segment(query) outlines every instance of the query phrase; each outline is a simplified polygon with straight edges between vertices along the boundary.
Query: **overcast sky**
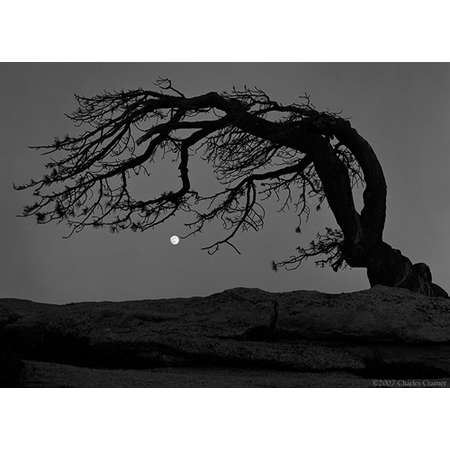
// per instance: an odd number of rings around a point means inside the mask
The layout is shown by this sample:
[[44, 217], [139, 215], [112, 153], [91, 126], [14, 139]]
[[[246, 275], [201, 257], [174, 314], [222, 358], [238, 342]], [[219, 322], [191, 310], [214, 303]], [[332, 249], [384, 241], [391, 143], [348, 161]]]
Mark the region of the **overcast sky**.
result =
[[[214, 227], [175, 246], [170, 245], [169, 237], [185, 231], [182, 218], [177, 218], [154, 231], [112, 234], [102, 230], [87, 230], [67, 240], [61, 239], [68, 231], [63, 224], [36, 225], [33, 220], [15, 217], [26, 203], [30, 203], [30, 193], [13, 191], [12, 182], [20, 183], [42, 174], [45, 159], [26, 146], [52, 142], [54, 136], [63, 136], [72, 127], [63, 114], [75, 109], [73, 94], [93, 95], [105, 90], [153, 88], [153, 82], [160, 76], [168, 77], [187, 95], [196, 95], [213, 90], [221, 91], [245, 85], [263, 88], [275, 99], [285, 102], [293, 102], [306, 91], [319, 109], [340, 110], [372, 145], [384, 169], [388, 185], [388, 198], [385, 240], [415, 262], [423, 261], [430, 265], [435, 281], [449, 291], [450, 243], [449, 231], [450, 211], [448, 196], [450, 189], [450, 64], [254, 64], [153, 63], [123, 64], [72, 64], [52, 63], [16, 64], [0, 63], [0, 116], [2, 133], [0, 159], [0, 193], [3, 213], [0, 225], [1, 247], [0, 268], [1, 274], [0, 297], [17, 297], [58, 303], [86, 300], [118, 300], [203, 295], [238, 286], [256, 287], [272, 291], [310, 289], [328, 292], [352, 291], [369, 287], [365, 271], [354, 269], [336, 273], [309, 263], [296, 271], [271, 271], [271, 260], [289, 256], [300, 243], [308, 243], [316, 232], [336, 222], [326, 210], [311, 219], [303, 235], [294, 233], [297, 222], [295, 213], [279, 214], [272, 206], [268, 207], [266, 226], [262, 232], [240, 234], [236, 241], [242, 253], [238, 255], [228, 247], [211, 256], [199, 248], [223, 236], [221, 227]], [[192, 169], [193, 183], [209, 183], [211, 174], [207, 166], [198, 163]], [[164, 164], [160, 173], [169, 173], [170, 167]]]

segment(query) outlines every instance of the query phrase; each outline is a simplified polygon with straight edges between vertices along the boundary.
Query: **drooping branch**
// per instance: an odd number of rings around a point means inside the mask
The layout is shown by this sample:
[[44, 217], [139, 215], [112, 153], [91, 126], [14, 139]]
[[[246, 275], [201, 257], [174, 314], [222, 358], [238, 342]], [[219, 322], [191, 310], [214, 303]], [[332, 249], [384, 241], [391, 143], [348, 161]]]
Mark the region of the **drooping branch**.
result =
[[342, 231], [333, 229], [327, 227], [324, 233], [317, 233], [316, 238], [310, 242], [309, 247], [297, 247], [297, 253], [284, 261], [278, 262], [272, 261], [272, 268], [277, 271], [280, 267], [284, 267], [288, 270], [295, 270], [309, 258], [317, 258], [314, 263], [320, 267], [330, 266], [335, 271], [339, 270], [347, 265], [345, 259], [343, 246], [344, 244], [344, 237]]
[[[235, 185], [210, 196], [200, 198], [206, 200], [210, 201], [208, 211], [204, 213], [197, 213], [196, 219], [187, 225], [192, 229], [186, 237], [202, 230], [206, 223], [219, 217], [221, 219], [225, 229], [233, 230], [223, 239], [205, 247], [210, 253], [215, 253], [221, 244], [227, 244], [232, 246], [235, 250], [239, 252], [231, 241], [239, 229], [253, 229], [255, 232], [261, 229], [264, 223], [264, 208], [257, 200], [257, 195], [256, 182], [267, 180], [278, 180], [278, 183], [287, 183], [288, 189], [294, 178], [303, 176], [304, 170], [312, 163], [312, 159], [307, 156], [294, 165], [263, 173], [255, 173], [248, 175]], [[272, 185], [269, 189], [270, 192], [278, 190]], [[287, 175], [292, 175], [287, 181], [283, 178]], [[243, 204], [240, 202], [244, 198]], [[261, 192], [266, 192], [266, 189]]]
[[[321, 203], [325, 198], [315, 171], [308, 169], [313, 159], [311, 155], [304, 156], [306, 147], [294, 132], [300, 122], [317, 114], [308, 101], [303, 105], [283, 106], [269, 99], [266, 94], [258, 90], [234, 91], [230, 94], [210, 93], [195, 97], [187, 98], [166, 82], [161, 92], [139, 90], [126, 92], [108, 93], [90, 98], [76, 96], [80, 108], [68, 117], [83, 131], [77, 136], [57, 140], [51, 145], [36, 147], [52, 157], [47, 166], [51, 172], [39, 180], [32, 180], [18, 189], [31, 188], [38, 201], [24, 210], [24, 216], [35, 215], [38, 222], [65, 221], [71, 226], [71, 233], [80, 231], [87, 226], [109, 226], [112, 232], [128, 228], [137, 231], [154, 227], [180, 211], [193, 214], [195, 219], [187, 224], [191, 227], [190, 234], [200, 231], [207, 222], [219, 219], [230, 232], [227, 237], [207, 247], [210, 251], [225, 243], [229, 243], [239, 230], [260, 229], [264, 222], [264, 208], [261, 202], [270, 197], [285, 192], [284, 207], [294, 202], [301, 215], [309, 213], [308, 200], [316, 196]], [[136, 198], [130, 186], [131, 179], [142, 174], [149, 175], [149, 169], [158, 153], [165, 154], [171, 152], [178, 158], [181, 187], [146, 199]], [[198, 150], [202, 150], [204, 159], [211, 163], [213, 170], [224, 189], [213, 195], [202, 195], [192, 185], [188, 170], [189, 157]], [[269, 115], [282, 114], [276, 121]], [[298, 192], [294, 199], [293, 190]]]

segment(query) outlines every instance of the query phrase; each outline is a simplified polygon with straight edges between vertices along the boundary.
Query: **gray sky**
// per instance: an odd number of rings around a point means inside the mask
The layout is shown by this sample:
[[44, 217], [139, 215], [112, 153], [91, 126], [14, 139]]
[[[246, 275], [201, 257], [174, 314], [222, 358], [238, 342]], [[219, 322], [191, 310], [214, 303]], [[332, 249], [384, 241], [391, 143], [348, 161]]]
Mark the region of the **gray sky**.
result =
[[[0, 160], [0, 193], [3, 210], [0, 232], [2, 247], [0, 263], [1, 278], [0, 297], [19, 297], [58, 303], [83, 300], [118, 300], [203, 295], [238, 286], [257, 287], [272, 291], [311, 289], [329, 292], [351, 291], [369, 287], [365, 271], [354, 269], [336, 273], [307, 263], [297, 271], [271, 271], [270, 261], [291, 255], [297, 245], [309, 242], [316, 232], [335, 222], [328, 210], [313, 216], [302, 234], [294, 233], [297, 222], [295, 213], [279, 214], [269, 204], [265, 229], [258, 233], [241, 233], [236, 241], [243, 254], [237, 255], [228, 247], [211, 256], [199, 248], [223, 236], [224, 231], [217, 225], [175, 247], [170, 245], [169, 236], [185, 232], [182, 218], [177, 218], [155, 230], [142, 233], [126, 232], [111, 234], [104, 230], [87, 230], [67, 240], [61, 238], [68, 230], [63, 224], [36, 225], [33, 220], [15, 217], [31, 199], [30, 192], [13, 192], [12, 183], [24, 182], [43, 173], [44, 158], [26, 146], [53, 142], [54, 136], [63, 136], [72, 126], [63, 114], [75, 110], [73, 94], [93, 95], [104, 90], [147, 88], [160, 76], [168, 77], [187, 95], [195, 95], [214, 90], [221, 91], [244, 85], [261, 87], [277, 100], [290, 103], [306, 91], [319, 109], [342, 110], [362, 135], [371, 142], [383, 166], [388, 184], [388, 198], [385, 240], [415, 262], [423, 261], [429, 264], [435, 281], [449, 291], [448, 270], [450, 263], [450, 206], [448, 200], [450, 189], [450, 64], [279, 64], [195, 63], [81, 64], [46, 63], [18, 64], [0, 63], [0, 117], [2, 133]], [[211, 174], [207, 166], [197, 163], [192, 168], [193, 184], [207, 185], [211, 184]], [[162, 164], [160, 173], [165, 176], [171, 168]]]

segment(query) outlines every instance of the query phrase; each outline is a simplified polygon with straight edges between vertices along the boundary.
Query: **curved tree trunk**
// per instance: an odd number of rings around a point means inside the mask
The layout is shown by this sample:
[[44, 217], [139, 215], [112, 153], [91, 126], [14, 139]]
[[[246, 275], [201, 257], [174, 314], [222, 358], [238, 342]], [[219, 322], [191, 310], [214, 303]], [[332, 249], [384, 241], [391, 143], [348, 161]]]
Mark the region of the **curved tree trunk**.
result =
[[[350, 267], [366, 268], [371, 287], [378, 284], [395, 287], [402, 287], [429, 296], [449, 297], [445, 290], [433, 283], [430, 268], [424, 263], [414, 264], [398, 250], [393, 248], [382, 239], [386, 215], [386, 206], [387, 188], [383, 171], [376, 155], [371, 146], [351, 125], [349, 121], [338, 117], [320, 116], [305, 120], [294, 129], [287, 130], [279, 125], [270, 124], [262, 118], [256, 121], [245, 113], [240, 112], [236, 121], [241, 128], [261, 137], [289, 146], [307, 154], [312, 160], [319, 177], [329, 205], [344, 236], [343, 257]], [[356, 211], [347, 167], [339, 158], [330, 143], [329, 136], [335, 136], [337, 140], [351, 151], [362, 170], [366, 185], [363, 195], [363, 207], [360, 213]]]
[[344, 235], [343, 257], [350, 267], [367, 267], [367, 274], [371, 286], [379, 284], [388, 286], [401, 287], [429, 296], [449, 296], [444, 290], [432, 282], [431, 271], [425, 263], [414, 264], [398, 250], [383, 241], [383, 232], [386, 214], [386, 183], [381, 166], [370, 144], [353, 129], [347, 120], [337, 119], [319, 125], [321, 132], [331, 133], [352, 152], [363, 172], [366, 185], [363, 195], [364, 206], [359, 214], [355, 209], [348, 171], [346, 167], [337, 156], [327, 138], [316, 135], [314, 141], [311, 137], [310, 154], [322, 183], [329, 205]]

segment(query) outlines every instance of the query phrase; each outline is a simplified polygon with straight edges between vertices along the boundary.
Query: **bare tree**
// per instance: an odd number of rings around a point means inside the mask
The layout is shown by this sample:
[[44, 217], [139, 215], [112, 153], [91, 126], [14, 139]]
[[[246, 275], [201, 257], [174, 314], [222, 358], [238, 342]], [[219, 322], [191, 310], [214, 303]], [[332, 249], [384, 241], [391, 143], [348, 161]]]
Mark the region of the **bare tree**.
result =
[[[327, 228], [306, 248], [299, 247], [294, 255], [283, 261], [273, 263], [273, 267], [297, 268], [308, 257], [318, 257], [318, 265], [330, 265], [335, 271], [344, 266], [367, 268], [369, 283], [403, 287], [428, 295], [447, 296], [446, 292], [432, 282], [430, 269], [424, 263], [415, 264], [383, 240], [386, 211], [386, 183], [382, 168], [370, 144], [339, 114], [318, 111], [307, 96], [300, 97], [300, 102], [286, 105], [274, 101], [263, 91], [256, 89], [233, 90], [230, 94], [212, 92], [189, 98], [173, 87], [169, 80], [159, 80], [159, 91], [141, 89], [121, 92], [105, 93], [89, 98], [76, 96], [79, 109], [68, 117], [81, 129], [77, 136], [57, 139], [50, 145], [34, 147], [43, 151], [52, 158], [46, 165], [49, 173], [15, 189], [32, 189], [38, 201], [24, 209], [23, 216], [35, 216], [38, 222], [65, 221], [71, 226], [71, 233], [81, 231], [85, 226], [109, 227], [112, 232], [128, 229], [143, 231], [155, 227], [181, 211], [191, 214], [188, 235], [201, 231], [208, 222], [219, 219], [229, 234], [205, 248], [213, 254], [222, 245], [229, 245], [238, 251], [232, 239], [239, 230], [260, 230], [264, 223], [263, 201], [275, 196], [283, 209], [293, 206], [298, 210], [300, 224], [309, 217], [312, 203], [319, 208], [326, 199], [340, 229]], [[178, 161], [180, 185], [174, 189], [148, 198], [135, 198], [129, 182], [133, 176], [147, 175], [157, 153], [172, 153]], [[189, 176], [189, 160], [198, 154], [210, 164], [222, 187], [218, 192], [202, 195], [194, 187]], [[357, 212], [352, 190], [359, 184], [364, 187], [362, 211]]]

